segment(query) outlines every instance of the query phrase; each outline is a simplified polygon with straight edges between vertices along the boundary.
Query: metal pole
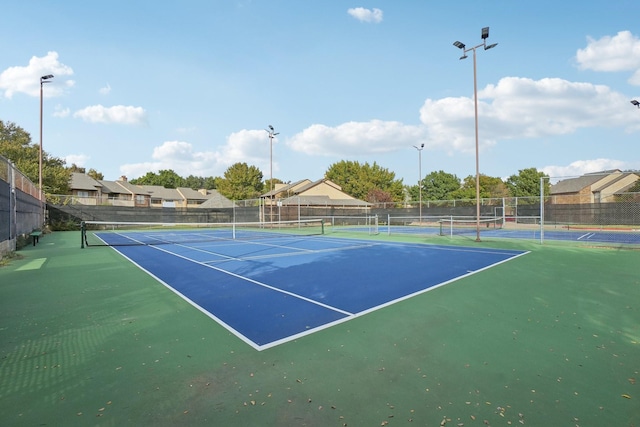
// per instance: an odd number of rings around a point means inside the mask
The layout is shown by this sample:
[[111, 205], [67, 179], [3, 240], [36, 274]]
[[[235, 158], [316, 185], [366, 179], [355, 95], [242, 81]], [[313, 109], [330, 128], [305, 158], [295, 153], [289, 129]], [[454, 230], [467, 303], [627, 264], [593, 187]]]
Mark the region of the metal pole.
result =
[[477, 79], [476, 56], [476, 48], [473, 48], [473, 57], [474, 79], [474, 100], [475, 122], [475, 140], [476, 162], [476, 242], [481, 242], [480, 235], [480, 185], [479, 162], [479, 146], [478, 123], [478, 112], [477, 89]]
[[421, 152], [424, 147], [424, 142], [420, 147], [414, 146], [413, 147], [418, 151], [419, 155], [419, 178], [418, 182], [419, 194], [419, 224], [421, 224], [422, 220], [422, 188], [421, 183], [422, 179], [421, 164]]
[[273, 205], [273, 193], [272, 195], [273, 187], [273, 148], [272, 150], [273, 144], [273, 132], [269, 132], [270, 146], [270, 222], [274, 221], [273, 220], [273, 213], [272, 209]]
[[49, 82], [48, 80], [54, 77], [53, 75], [49, 74], [50, 75], [40, 76], [40, 123], [39, 134], [40, 138], [39, 151], [39, 170], [38, 174], [40, 209], [42, 216], [41, 220], [43, 226], [45, 219], [43, 189], [43, 84]]
[[477, 77], [476, 54], [476, 49], [482, 47], [486, 50], [494, 48], [497, 44], [486, 45], [486, 40], [489, 35], [489, 27], [482, 28], [481, 36], [483, 43], [467, 49], [465, 45], [459, 41], [456, 41], [452, 44], [463, 51], [463, 56], [459, 59], [463, 59], [467, 58], [466, 53], [472, 50], [473, 54], [474, 89], [474, 101], [475, 123], [475, 139], [476, 161], [476, 241], [480, 242], [480, 183], [479, 160], [479, 148], [478, 125], [478, 111], [477, 88]]
[[274, 136], [280, 134], [275, 132], [275, 130], [272, 125], [269, 125], [267, 131], [269, 136], [270, 144], [270, 193], [269, 191], [270, 197], [270, 222], [274, 221], [273, 220], [273, 201], [274, 195], [272, 194], [273, 190], [273, 140]]
[[419, 215], [420, 219], [419, 222], [421, 225], [422, 221], [422, 189], [421, 182], [422, 178], [421, 167], [421, 152], [422, 150], [420, 148], [419, 153], [419, 178], [418, 182], [419, 188]]
[[42, 207], [42, 186], [43, 158], [43, 112], [43, 81], [41, 77], [40, 84], [40, 118], [39, 137], [40, 141], [39, 148], [39, 172], [38, 176], [39, 190], [39, 198]]

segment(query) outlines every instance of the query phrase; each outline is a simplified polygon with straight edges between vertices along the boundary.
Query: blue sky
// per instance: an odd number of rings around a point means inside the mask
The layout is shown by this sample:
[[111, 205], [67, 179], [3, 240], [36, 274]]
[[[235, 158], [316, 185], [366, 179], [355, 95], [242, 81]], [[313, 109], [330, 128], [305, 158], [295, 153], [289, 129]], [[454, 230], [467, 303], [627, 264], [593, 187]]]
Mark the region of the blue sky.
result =
[[259, 167], [267, 179], [270, 174], [270, 145], [266, 128], [272, 124], [278, 134], [273, 143], [273, 176], [286, 182], [321, 178], [330, 165], [344, 159], [380, 164], [410, 186], [418, 181], [419, 153], [413, 146], [422, 145], [422, 176], [440, 169], [462, 178], [475, 174], [475, 150], [472, 53], [465, 61], [453, 43], [457, 39], [470, 47], [481, 44], [481, 27], [490, 26], [489, 43], [499, 43], [495, 49], [476, 51], [479, 110], [480, 173], [505, 178], [531, 166], [558, 178], [609, 169], [640, 169], [640, 111], [628, 102], [640, 98], [640, 2], [633, 0], [585, 0], [579, 3], [551, 1], [431, 1], [255, 0], [107, 1], [25, 1], [3, 4], [3, 21], [0, 32], [0, 119], [21, 125], [39, 143], [39, 76], [50, 74], [56, 76], [44, 88], [44, 151], [72, 163], [102, 172], [109, 181], [124, 175], [131, 179], [159, 169], [172, 169], [181, 175], [221, 176], [232, 163], [243, 162]]

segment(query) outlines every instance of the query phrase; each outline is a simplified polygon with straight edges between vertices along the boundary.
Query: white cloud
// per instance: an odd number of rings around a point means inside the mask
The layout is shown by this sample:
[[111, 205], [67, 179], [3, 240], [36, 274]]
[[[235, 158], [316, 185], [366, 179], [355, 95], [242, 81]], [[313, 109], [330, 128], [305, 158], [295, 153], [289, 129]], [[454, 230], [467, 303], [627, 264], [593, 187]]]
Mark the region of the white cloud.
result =
[[108, 82], [106, 85], [106, 86], [99, 89], [99, 93], [102, 95], [106, 95], [110, 93], [111, 91], [111, 87]]
[[335, 127], [330, 127], [316, 123], [296, 135], [287, 143], [291, 148], [297, 151], [312, 155], [344, 156], [355, 156], [367, 153], [381, 153], [394, 151], [400, 147], [414, 145], [425, 138], [425, 127], [408, 125], [394, 121], [373, 120], [368, 122], [348, 122]]
[[69, 166], [73, 164], [74, 164], [79, 167], [84, 167], [90, 158], [89, 156], [82, 154], [73, 154], [69, 155], [67, 155], [64, 159], [67, 165]]
[[361, 7], [351, 8], [347, 10], [347, 13], [356, 19], [362, 22], [377, 23], [382, 22], [383, 18], [383, 11], [377, 8], [372, 9], [368, 9]]
[[[478, 93], [479, 123], [479, 136], [481, 145], [491, 145], [513, 139], [538, 138], [547, 136], [569, 134], [583, 128], [626, 126], [630, 130], [639, 128], [639, 124], [628, 105], [627, 97], [613, 91], [609, 87], [554, 78], [535, 80], [525, 78], [507, 77], [500, 80], [497, 85], [489, 85]], [[420, 111], [421, 120], [429, 129], [429, 143], [458, 151], [472, 151], [474, 146], [474, 120], [473, 98], [446, 98], [439, 100], [427, 100]]]
[[206, 172], [216, 161], [214, 153], [208, 152], [196, 152], [190, 143], [182, 141], [166, 141], [161, 145], [154, 148], [151, 162], [136, 163], [123, 165], [119, 168], [122, 174], [131, 178], [139, 177], [150, 171], [158, 172], [159, 170], [168, 169], [174, 170], [178, 174], [185, 177], [190, 175], [203, 176], [210, 176]]
[[605, 36], [597, 40], [589, 37], [587, 47], [578, 50], [576, 54], [576, 61], [580, 69], [608, 72], [632, 71], [632, 76], [628, 79], [628, 83], [640, 86], [640, 38], [636, 37], [629, 31], [622, 31], [613, 36]]
[[[509, 77], [501, 79], [496, 85], [489, 85], [478, 92], [479, 124], [480, 147], [516, 140], [570, 134], [584, 128], [626, 126], [629, 130], [640, 130], [636, 112], [628, 106], [627, 98], [605, 86], [549, 78], [538, 80]], [[312, 155], [343, 156], [354, 156], [395, 151], [424, 142], [427, 147], [442, 149], [451, 154], [458, 152], [475, 152], [475, 122], [473, 98], [465, 97], [450, 98], [435, 100], [427, 99], [420, 110], [421, 125], [412, 125], [394, 121], [373, 120], [366, 122], [349, 122], [333, 127], [320, 124], [312, 125], [292, 137], [287, 144], [294, 150]]]
[[53, 114], [54, 117], [63, 118], [68, 117], [70, 114], [70, 110], [71, 109], [62, 107], [62, 105], [58, 104], [55, 106], [55, 110]]
[[544, 166], [541, 170], [552, 178], [564, 178], [581, 176], [583, 174], [615, 169], [625, 170], [631, 168], [630, 165], [623, 161], [617, 160], [599, 158], [601, 159], [587, 160], [580, 160], [573, 162], [567, 166]]
[[[241, 162], [256, 166], [265, 173], [265, 178], [270, 170], [270, 144], [267, 134], [264, 130], [241, 130], [230, 135], [223, 146], [214, 151], [195, 151], [191, 143], [183, 141], [167, 141], [153, 149], [151, 162], [125, 164], [120, 167], [120, 171], [123, 175], [133, 178], [141, 176], [150, 171], [158, 171], [164, 169], [171, 169], [182, 176], [194, 175], [199, 176], [222, 176], [228, 167], [236, 163]], [[274, 159], [273, 166], [274, 173], [279, 170], [278, 164]], [[274, 137], [273, 144], [273, 150], [277, 149], [278, 140]]]
[[147, 122], [146, 111], [141, 107], [126, 106], [120, 105], [109, 107], [105, 107], [101, 105], [93, 105], [77, 111], [72, 116], [91, 123], [111, 123], [133, 125], [146, 124]]
[[640, 66], [640, 39], [632, 35], [631, 31], [622, 31], [614, 36], [605, 36], [598, 40], [592, 38], [588, 38], [588, 43], [586, 48], [578, 50], [576, 56], [577, 63], [581, 69], [588, 69], [596, 71], [618, 71], [637, 70]]
[[59, 96], [63, 94], [66, 88], [72, 87], [75, 83], [73, 80], [66, 80], [59, 84], [59, 79], [65, 76], [73, 75], [73, 69], [59, 62], [58, 57], [58, 53], [53, 51], [48, 53], [43, 57], [32, 57], [27, 66], [16, 66], [8, 68], [0, 74], [0, 91], [4, 91], [4, 97], [11, 99], [15, 93], [22, 93], [36, 97], [40, 97], [40, 77], [51, 73], [55, 78], [47, 81], [50, 82], [44, 85], [43, 96], [47, 98]]

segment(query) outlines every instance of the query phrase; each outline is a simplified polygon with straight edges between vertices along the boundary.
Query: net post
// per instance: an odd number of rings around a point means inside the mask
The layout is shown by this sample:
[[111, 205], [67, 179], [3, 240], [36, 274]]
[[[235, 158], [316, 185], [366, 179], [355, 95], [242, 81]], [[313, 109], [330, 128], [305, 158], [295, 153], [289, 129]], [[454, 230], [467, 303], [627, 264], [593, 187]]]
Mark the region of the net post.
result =
[[[449, 226], [450, 230], [449, 230], [450, 232], [450, 237], [453, 237], [453, 214], [450, 219], [450, 228]], [[479, 231], [479, 228], [478, 229]]]
[[321, 222], [321, 235], [324, 235], [325, 233], [325, 228], [324, 223], [325, 225], [325, 221], [322, 217]]
[[83, 222], [82, 220], [80, 230], [81, 228], [81, 248], [85, 248], [85, 239], [86, 229], [86, 225], [84, 221]]

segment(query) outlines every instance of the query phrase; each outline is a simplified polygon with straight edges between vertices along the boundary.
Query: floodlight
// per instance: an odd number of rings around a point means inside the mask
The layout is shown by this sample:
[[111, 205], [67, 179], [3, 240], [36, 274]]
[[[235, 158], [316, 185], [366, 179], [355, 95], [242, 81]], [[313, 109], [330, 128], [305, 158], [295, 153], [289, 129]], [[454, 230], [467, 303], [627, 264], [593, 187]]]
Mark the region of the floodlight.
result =
[[636, 100], [631, 100], [630, 102], [635, 106], [639, 108], [640, 108], [640, 102]]
[[[479, 159], [479, 148], [478, 125], [478, 104], [477, 87], [476, 64], [476, 50], [482, 46], [486, 51], [497, 46], [497, 43], [487, 45], [486, 40], [489, 36], [489, 27], [483, 27], [481, 31], [482, 44], [477, 45], [466, 49], [466, 46], [462, 43], [458, 41], [454, 42], [454, 46], [463, 50], [463, 55], [460, 59], [466, 59], [467, 57], [466, 53], [473, 50], [473, 65], [474, 87], [474, 99], [475, 121], [475, 128], [476, 174], [476, 241], [480, 242], [480, 205], [481, 201], [480, 196], [480, 182]], [[640, 102], [638, 102], [638, 108], [640, 108]]]

